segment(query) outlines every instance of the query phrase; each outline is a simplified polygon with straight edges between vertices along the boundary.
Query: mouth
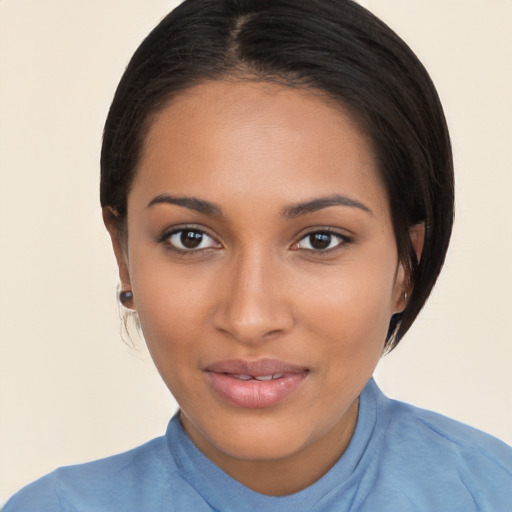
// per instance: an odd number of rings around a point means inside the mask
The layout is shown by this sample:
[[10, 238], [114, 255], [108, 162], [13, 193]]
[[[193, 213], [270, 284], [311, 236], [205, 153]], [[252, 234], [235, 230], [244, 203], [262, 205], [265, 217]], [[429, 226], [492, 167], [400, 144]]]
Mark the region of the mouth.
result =
[[272, 359], [263, 359], [256, 361], [234, 360], [220, 361], [207, 366], [205, 369], [211, 388], [220, 399], [231, 406], [253, 409], [260, 409], [278, 405], [296, 391], [307, 378], [310, 372], [308, 368]]
[[273, 380], [281, 378], [282, 378], [286, 375], [283, 373], [278, 373], [274, 374], [256, 376], [243, 374], [224, 374], [230, 376], [233, 378], [244, 381], [254, 380], [261, 381], [266, 381]]

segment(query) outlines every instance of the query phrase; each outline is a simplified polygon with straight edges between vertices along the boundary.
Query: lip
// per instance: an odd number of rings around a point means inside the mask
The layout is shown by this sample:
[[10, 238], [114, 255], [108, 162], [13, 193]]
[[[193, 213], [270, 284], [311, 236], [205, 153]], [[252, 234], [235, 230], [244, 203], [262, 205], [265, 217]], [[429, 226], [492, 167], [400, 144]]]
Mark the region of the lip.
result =
[[[274, 359], [263, 359], [252, 361], [237, 359], [214, 362], [204, 368], [210, 384], [215, 393], [224, 401], [233, 406], [252, 409], [260, 409], [274, 406], [280, 403], [299, 388], [309, 375], [309, 370], [305, 367]], [[266, 380], [258, 380], [259, 377]]]

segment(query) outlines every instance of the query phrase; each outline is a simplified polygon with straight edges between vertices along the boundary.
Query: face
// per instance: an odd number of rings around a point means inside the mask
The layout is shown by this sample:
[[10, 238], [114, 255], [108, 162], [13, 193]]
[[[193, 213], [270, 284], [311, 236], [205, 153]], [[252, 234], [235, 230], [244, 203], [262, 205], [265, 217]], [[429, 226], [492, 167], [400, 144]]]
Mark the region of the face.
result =
[[124, 289], [131, 289], [147, 344], [159, 371], [181, 408], [181, 421], [196, 444], [214, 460], [282, 460], [308, 453], [320, 453], [322, 444], [332, 451], [333, 439], [351, 438], [357, 415], [357, 398], [371, 375], [382, 352], [391, 314], [403, 310], [404, 272], [399, 263], [386, 193], [377, 172], [370, 142], [346, 113], [316, 93], [265, 83], [217, 81], [195, 86], [173, 100], [155, 119], [148, 134], [134, 184], [128, 197], [128, 239], [124, 250], [114, 234]]

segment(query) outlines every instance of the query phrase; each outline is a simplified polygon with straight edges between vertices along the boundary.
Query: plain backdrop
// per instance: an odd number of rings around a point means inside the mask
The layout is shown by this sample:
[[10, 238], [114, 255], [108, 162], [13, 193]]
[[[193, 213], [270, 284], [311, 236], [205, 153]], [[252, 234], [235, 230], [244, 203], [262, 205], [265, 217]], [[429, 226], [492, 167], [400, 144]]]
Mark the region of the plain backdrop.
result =
[[[157, 374], [140, 340], [132, 350], [120, 339], [120, 322], [116, 299], [117, 275], [113, 256], [101, 220], [98, 196], [100, 143], [103, 123], [114, 89], [129, 58], [147, 32], [177, 3], [163, 0], [0, 0], [0, 502], [24, 484], [60, 465], [76, 463], [123, 451], [163, 433], [176, 405]], [[454, 145], [457, 187], [456, 228], [444, 272], [429, 303], [399, 348], [381, 362], [375, 377], [387, 394], [443, 413], [484, 430], [512, 443], [512, 345], [511, 341], [512, 271], [512, 200], [512, 0], [368, 0], [362, 3], [382, 18], [408, 42], [432, 74], [444, 105]]]

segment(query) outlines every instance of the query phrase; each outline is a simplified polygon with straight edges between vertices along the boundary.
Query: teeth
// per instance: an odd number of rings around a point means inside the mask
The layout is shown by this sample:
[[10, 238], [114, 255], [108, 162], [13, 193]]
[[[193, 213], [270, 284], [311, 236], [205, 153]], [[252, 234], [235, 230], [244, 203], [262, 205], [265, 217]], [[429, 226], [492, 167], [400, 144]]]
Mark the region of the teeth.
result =
[[251, 380], [266, 381], [270, 381], [270, 380], [282, 378], [285, 375], [282, 373], [278, 373], [274, 374], [258, 376], [254, 376], [242, 374], [231, 374], [233, 377], [239, 380], [246, 381]]
[[237, 374], [239, 375], [234, 375], [234, 377], [240, 380], [245, 380], [243, 381], [252, 380], [253, 377], [249, 375]]
[[277, 374], [261, 376], [255, 377], [256, 380], [263, 381], [267, 381], [281, 378], [285, 375], [282, 373], [275, 373]]

